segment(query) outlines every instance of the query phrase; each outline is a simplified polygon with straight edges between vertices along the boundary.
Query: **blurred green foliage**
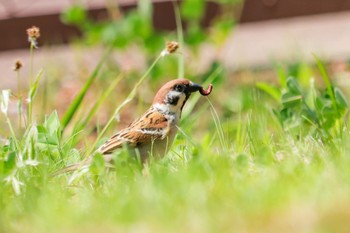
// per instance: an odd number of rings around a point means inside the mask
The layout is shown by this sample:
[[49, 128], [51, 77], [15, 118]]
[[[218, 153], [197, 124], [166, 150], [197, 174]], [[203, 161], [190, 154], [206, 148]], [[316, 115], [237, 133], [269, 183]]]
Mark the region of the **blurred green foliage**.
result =
[[315, 81], [312, 75], [312, 70], [306, 64], [291, 65], [287, 74], [283, 71], [281, 67], [278, 68], [279, 80], [279, 86], [262, 82], [257, 82], [257, 87], [269, 94], [274, 99], [280, 104], [279, 109], [272, 110], [285, 130], [289, 130], [298, 129], [296, 134], [300, 135], [299, 127], [305, 127], [314, 132], [314, 136], [324, 139], [328, 139], [341, 136], [346, 122], [349, 109], [348, 103], [345, 96], [340, 89], [333, 85], [330, 78], [326, 72], [324, 65], [316, 56], [315, 58], [324, 81], [325, 90], [319, 90], [315, 85]]
[[[156, 31], [153, 27], [153, 10], [152, 1], [139, 1], [136, 8], [122, 14], [117, 6], [108, 10], [117, 12], [118, 18], [108, 18], [100, 21], [96, 21], [89, 17], [87, 11], [82, 5], [74, 5], [62, 13], [61, 18], [64, 23], [71, 25], [77, 26], [83, 34], [86, 43], [91, 44], [112, 44], [117, 48], [125, 48], [131, 44], [136, 42], [144, 45], [145, 50], [153, 54], [164, 47], [164, 39], [175, 38], [173, 32]], [[208, 30], [202, 26], [202, 23], [206, 8], [207, 2], [200, 0], [183, 0], [180, 5], [181, 19], [186, 22], [187, 28], [184, 36], [186, 44], [194, 46], [198, 45], [203, 42], [217, 36], [219, 41], [222, 41], [234, 25], [234, 14], [226, 9], [232, 9], [242, 2], [237, 0], [213, 1], [219, 4], [220, 20], [213, 20], [210, 26], [214, 30]], [[173, 7], [177, 7], [176, 2]]]

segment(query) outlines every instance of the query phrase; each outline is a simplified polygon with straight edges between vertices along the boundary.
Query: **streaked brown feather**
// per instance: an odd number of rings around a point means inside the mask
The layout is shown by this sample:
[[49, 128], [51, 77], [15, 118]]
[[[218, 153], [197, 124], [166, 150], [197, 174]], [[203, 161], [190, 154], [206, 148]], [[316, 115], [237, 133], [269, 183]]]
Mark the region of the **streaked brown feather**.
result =
[[135, 147], [141, 144], [150, 142], [157, 139], [164, 139], [168, 135], [169, 131], [169, 124], [167, 118], [161, 113], [157, 111], [153, 108], [151, 108], [142, 116], [129, 125], [126, 129], [120, 131], [114, 135], [101, 146], [99, 150], [102, 154], [106, 154], [111, 153], [116, 149], [123, 147], [123, 145], [127, 145], [131, 147]]

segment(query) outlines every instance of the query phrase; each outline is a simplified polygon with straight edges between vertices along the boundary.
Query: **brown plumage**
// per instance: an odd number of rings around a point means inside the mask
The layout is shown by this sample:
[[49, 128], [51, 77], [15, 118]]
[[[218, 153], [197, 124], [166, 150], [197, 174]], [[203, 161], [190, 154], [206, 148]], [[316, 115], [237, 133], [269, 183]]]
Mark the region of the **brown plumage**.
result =
[[[114, 135], [101, 146], [98, 151], [103, 154], [111, 153], [116, 149], [121, 148], [125, 143], [129, 146], [134, 147], [140, 146], [144, 143], [148, 143], [151, 141], [162, 138], [168, 134], [161, 132], [164, 129], [168, 129], [168, 119], [164, 115], [157, 111], [152, 108], [143, 115], [143, 116], [132, 123], [126, 128], [120, 131]], [[153, 134], [143, 133], [148, 131], [151, 132], [156, 132]]]

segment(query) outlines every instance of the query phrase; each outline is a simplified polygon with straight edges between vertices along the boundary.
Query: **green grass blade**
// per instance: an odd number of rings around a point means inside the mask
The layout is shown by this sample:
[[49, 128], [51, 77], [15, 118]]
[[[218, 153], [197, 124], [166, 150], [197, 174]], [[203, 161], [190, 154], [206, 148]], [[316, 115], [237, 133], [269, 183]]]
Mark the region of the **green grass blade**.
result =
[[109, 49], [103, 56], [92, 73], [91, 74], [78, 94], [74, 99], [70, 105], [62, 118], [62, 131], [64, 131], [67, 126], [70, 122], [75, 114], [78, 110], [87, 92], [90, 88], [98, 75], [99, 72], [104, 62], [110, 53], [112, 49]]
[[279, 82], [282, 87], [286, 87], [287, 85], [287, 77], [282, 66], [281, 65], [277, 65], [277, 69]]
[[210, 109], [214, 122], [219, 138], [220, 143], [222, 148], [222, 151], [227, 151], [228, 149], [228, 144], [226, 143], [224, 131], [222, 126], [220, 118], [214, 106], [211, 102], [207, 96], [207, 100], [210, 105]]
[[84, 120], [77, 126], [75, 131], [79, 131], [83, 129], [88, 123], [91, 119], [96, 113], [99, 108], [102, 104], [115, 88], [116, 86], [120, 81], [123, 77], [123, 76], [121, 73], [111, 84], [107, 90], [103, 92], [103, 95], [98, 99], [89, 112]]
[[323, 64], [319, 58], [316, 54], [313, 54], [314, 57], [316, 61], [318, 67], [321, 73], [321, 75], [325, 83], [327, 90], [328, 94], [330, 97], [331, 98], [333, 107], [338, 114], [340, 114], [339, 113], [336, 101], [335, 94], [332, 87], [332, 83], [331, 82], [328, 74]]
[[258, 88], [263, 91], [270, 95], [270, 96], [278, 102], [282, 101], [281, 100], [281, 93], [280, 89], [277, 88], [270, 84], [263, 82], [257, 82], [256, 84], [257, 88]]
[[41, 69], [36, 77], [36, 78], [32, 86], [31, 87], [29, 94], [30, 101], [32, 102], [37, 92], [39, 82], [43, 73], [43, 69]]
[[28, 99], [29, 102], [28, 107], [28, 124], [31, 124], [32, 120], [32, 108], [35, 95], [36, 95], [39, 83], [40, 80], [43, 73], [43, 69], [41, 69], [37, 75], [35, 79], [34, 83], [32, 83], [30, 89]]

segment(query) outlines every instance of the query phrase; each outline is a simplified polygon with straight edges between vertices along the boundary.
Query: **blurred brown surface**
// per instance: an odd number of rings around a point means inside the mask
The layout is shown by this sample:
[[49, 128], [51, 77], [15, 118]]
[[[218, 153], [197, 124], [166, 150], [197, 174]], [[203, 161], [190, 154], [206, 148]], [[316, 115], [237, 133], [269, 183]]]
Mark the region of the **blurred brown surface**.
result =
[[[98, 0], [82, 0], [78, 1], [64, 0], [54, 1], [56, 0], [2, 0], [0, 3], [0, 20], [5, 19], [36, 16], [52, 14], [56, 14], [66, 9], [74, 3], [79, 4], [85, 6], [89, 9], [98, 9], [105, 8], [106, 2], [110, 1]], [[136, 0], [118, 0], [117, 2], [122, 6], [133, 5], [138, 1]]]
[[340, 12], [350, 10], [350, 0], [245, 0], [241, 17], [241, 23], [249, 22], [253, 22], [265, 20], [284, 18], [299, 16], [312, 15], [324, 13]]
[[[49, 45], [66, 43], [74, 37], [79, 37], [81, 34], [77, 28], [63, 24], [60, 19], [60, 13], [73, 4], [70, 0], [55, 1], [47, 0], [37, 0], [33, 1], [27, 0], [18, 0], [14, 1], [0, 1], [0, 31], [5, 33], [1, 38], [0, 51], [24, 48], [28, 47], [28, 43], [23, 38], [26, 29], [34, 25], [40, 27], [41, 31], [49, 32], [51, 33], [42, 33], [39, 43], [39, 45]], [[154, 3], [153, 16], [154, 27], [161, 30], [172, 30], [176, 29], [175, 16], [174, 17], [173, 1], [161, 0], [153, 0]], [[110, 1], [98, 0], [91, 1], [84, 0], [79, 2], [88, 9], [88, 16], [96, 20], [102, 20], [108, 18], [108, 11], [105, 4]], [[203, 22], [203, 26], [207, 26], [211, 20], [218, 14], [218, 5], [212, 2], [207, 2], [205, 17]], [[117, 3], [123, 13], [136, 6], [137, 0], [119, 0]], [[116, 2], [110, 2], [112, 4]]]
[[350, 11], [346, 11], [341, 13], [333, 13], [283, 19], [239, 24], [228, 40], [221, 54], [221, 59], [225, 65], [231, 69], [238, 69], [246, 67], [266, 66], [270, 66], [277, 62], [280, 63], [287, 63], [299, 61], [310, 62], [314, 62], [313, 53], [326, 60], [348, 60], [350, 57], [350, 48], [349, 44], [350, 38], [350, 32], [346, 29], [350, 28]]

